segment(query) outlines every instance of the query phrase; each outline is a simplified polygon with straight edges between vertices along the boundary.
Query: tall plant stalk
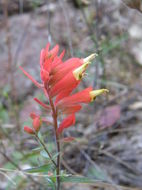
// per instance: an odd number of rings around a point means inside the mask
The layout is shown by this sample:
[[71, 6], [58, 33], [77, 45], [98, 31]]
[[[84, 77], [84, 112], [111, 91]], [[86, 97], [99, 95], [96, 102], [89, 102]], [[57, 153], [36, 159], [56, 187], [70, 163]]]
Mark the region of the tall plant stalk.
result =
[[50, 96], [48, 92], [48, 88], [46, 87], [45, 86], [46, 93], [47, 93], [49, 97], [49, 101], [52, 111], [52, 115], [54, 123], [55, 137], [56, 144], [57, 150], [57, 157], [56, 172], [57, 186], [57, 190], [60, 190], [60, 140], [59, 135], [57, 131], [58, 127], [57, 118], [57, 111], [55, 107], [51, 97]]
[[[81, 103], [88, 103], [94, 100], [98, 96], [109, 91], [107, 89], [103, 89], [93, 90], [91, 86], [81, 91], [74, 94], [70, 93], [77, 87], [85, 73], [86, 69], [93, 59], [95, 58], [96, 54], [92, 54], [86, 58], [82, 59], [76, 58], [72, 58], [66, 61], [66, 65], [62, 60], [64, 54], [64, 50], [58, 57], [59, 46], [57, 45], [51, 50], [49, 50], [49, 44], [47, 44], [46, 48], [41, 50], [40, 62], [41, 76], [42, 83], [37, 82], [34, 78], [21, 67], [20, 68], [23, 72], [37, 87], [42, 88], [50, 106], [45, 104], [37, 99], [37, 101], [40, 105], [46, 109], [51, 109], [52, 113], [53, 123], [55, 133], [55, 137], [57, 150], [57, 159], [55, 163], [49, 151], [47, 150], [45, 145], [39, 140], [45, 150], [49, 156], [51, 160], [56, 167], [56, 190], [60, 190], [61, 177], [60, 176], [60, 135], [62, 134], [63, 130], [75, 124], [75, 113], [81, 109]], [[32, 128], [28, 126], [24, 126], [24, 130], [29, 134], [33, 134], [38, 133], [42, 124], [42, 121], [46, 121], [41, 117], [35, 113], [31, 113], [30, 117], [33, 119]], [[58, 112], [62, 113], [65, 117], [60, 123], [58, 127]], [[54, 104], [53, 97], [57, 99]]]

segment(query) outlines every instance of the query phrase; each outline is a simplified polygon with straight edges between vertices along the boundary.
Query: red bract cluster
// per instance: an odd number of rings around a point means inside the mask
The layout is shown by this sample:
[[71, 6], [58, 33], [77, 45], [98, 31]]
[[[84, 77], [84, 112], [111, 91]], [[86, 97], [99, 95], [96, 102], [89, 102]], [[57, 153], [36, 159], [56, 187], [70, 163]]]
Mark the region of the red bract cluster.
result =
[[[52, 108], [56, 115], [57, 116], [62, 114], [65, 117], [57, 129], [56, 129], [58, 133], [62, 133], [64, 129], [69, 127], [75, 123], [75, 113], [79, 111], [82, 108], [81, 103], [88, 103], [92, 101], [99, 95], [103, 93], [108, 91], [107, 89], [93, 90], [92, 91], [92, 87], [87, 88], [77, 93], [72, 93], [74, 89], [78, 86], [82, 78], [83, 77], [88, 66], [94, 58], [95, 58], [96, 54], [92, 54], [88, 57], [84, 59], [77, 58], [73, 58], [66, 60], [68, 61], [63, 61], [64, 51], [59, 55], [59, 46], [57, 45], [51, 50], [49, 50], [49, 42], [45, 49], [41, 49], [40, 62], [40, 69], [41, 83], [37, 82], [34, 78], [21, 67], [20, 68], [27, 77], [30, 78], [35, 85], [43, 90], [47, 98], [49, 103], [48, 105], [42, 102], [36, 98], [34, 100], [40, 104], [43, 107], [48, 110]], [[24, 129], [28, 133], [32, 134], [32, 129], [26, 126]], [[39, 128], [41, 128], [33, 124], [34, 131], [38, 132]]]
[[34, 134], [34, 133], [39, 131], [42, 124], [42, 118], [41, 120], [40, 116], [36, 115], [35, 113], [31, 113], [30, 116], [32, 120], [33, 120], [32, 125], [33, 128], [27, 127], [29, 126], [24, 126], [24, 130], [28, 133], [30, 134]]

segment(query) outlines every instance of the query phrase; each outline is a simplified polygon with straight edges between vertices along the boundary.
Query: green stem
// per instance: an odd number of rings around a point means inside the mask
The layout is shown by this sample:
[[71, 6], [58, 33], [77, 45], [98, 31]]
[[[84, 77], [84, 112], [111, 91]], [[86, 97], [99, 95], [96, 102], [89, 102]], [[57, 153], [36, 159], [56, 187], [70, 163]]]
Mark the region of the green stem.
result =
[[57, 190], [60, 190], [60, 141], [59, 141], [60, 139], [57, 131], [58, 127], [57, 120], [57, 112], [51, 97], [50, 96], [48, 92], [48, 90], [49, 89], [45, 88], [47, 93], [49, 97], [49, 101], [52, 111], [52, 115], [54, 123], [55, 136], [56, 138], [55, 137], [56, 141], [57, 153], [58, 153], [57, 157], [56, 172], [57, 186]]
[[53, 160], [51, 155], [47, 149], [44, 143], [45, 142], [41, 142], [43, 141], [38, 137], [37, 133], [35, 133], [35, 136], [39, 142], [41, 144], [48, 155], [52, 162], [55, 166], [56, 168], [57, 166], [57, 165], [54, 160]]

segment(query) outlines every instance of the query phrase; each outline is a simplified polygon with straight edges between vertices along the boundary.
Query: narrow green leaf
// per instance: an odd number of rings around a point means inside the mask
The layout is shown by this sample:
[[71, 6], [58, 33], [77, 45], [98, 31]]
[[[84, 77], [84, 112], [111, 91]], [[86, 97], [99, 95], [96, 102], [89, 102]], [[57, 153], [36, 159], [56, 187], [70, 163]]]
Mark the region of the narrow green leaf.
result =
[[96, 187], [103, 188], [112, 188], [126, 190], [133, 190], [133, 188], [129, 188], [128, 186], [128, 188], [124, 186], [120, 186], [115, 184], [112, 184], [108, 182], [106, 182], [99, 180], [91, 179], [86, 177], [78, 176], [67, 176], [69, 177], [65, 177], [61, 178], [61, 181], [64, 183], [79, 183], [86, 184], [95, 185]]
[[6, 185], [5, 190], [18, 189], [19, 189], [20, 186], [20, 189], [25, 189], [26, 182], [25, 184], [26, 181], [25, 178], [20, 177], [22, 176], [16, 175], [12, 180], [15, 184], [15, 185], [10, 181], [8, 180]]
[[51, 179], [47, 177], [46, 177], [48, 184], [48, 186], [52, 188], [52, 190], [56, 190], [56, 183], [51, 180], [53, 179]]
[[76, 176], [67, 176], [69, 177], [64, 177], [62, 178], [62, 182], [66, 182], [75, 183], [95, 183], [95, 181], [96, 180], [92, 179], [86, 177]]
[[35, 152], [40, 153], [41, 150], [43, 150], [43, 147], [39, 147], [32, 149], [32, 152]]
[[47, 165], [44, 165], [37, 167], [24, 170], [25, 172], [32, 173], [44, 173], [49, 171], [51, 167], [49, 164], [45, 164]]

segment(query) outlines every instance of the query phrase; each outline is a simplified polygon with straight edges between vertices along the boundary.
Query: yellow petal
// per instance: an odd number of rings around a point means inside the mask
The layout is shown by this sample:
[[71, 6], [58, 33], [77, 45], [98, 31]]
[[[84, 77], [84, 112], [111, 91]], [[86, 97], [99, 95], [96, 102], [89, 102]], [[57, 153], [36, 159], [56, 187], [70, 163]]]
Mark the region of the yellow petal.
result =
[[97, 96], [102, 95], [100, 94], [108, 93], [110, 91], [107, 89], [101, 89], [97, 90], [94, 90], [90, 92], [91, 101], [93, 101], [96, 97]]
[[84, 64], [79, 67], [73, 71], [73, 74], [76, 79], [77, 80], [81, 80], [87, 67], [91, 62], [97, 55], [95, 52], [94, 54], [92, 54], [89, 56], [83, 59]]
[[81, 80], [87, 67], [89, 63], [85, 63], [73, 71], [73, 74], [76, 80]]
[[83, 59], [84, 64], [85, 63], [89, 63], [95, 58], [97, 58], [95, 57], [99, 55], [95, 53], [93, 54], [92, 54], [89, 56]]

